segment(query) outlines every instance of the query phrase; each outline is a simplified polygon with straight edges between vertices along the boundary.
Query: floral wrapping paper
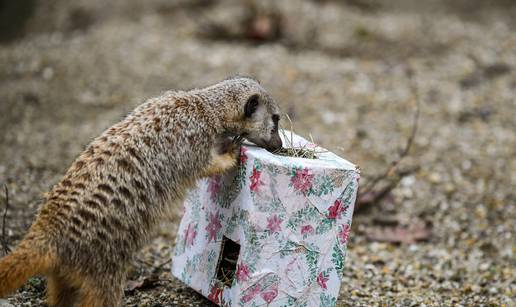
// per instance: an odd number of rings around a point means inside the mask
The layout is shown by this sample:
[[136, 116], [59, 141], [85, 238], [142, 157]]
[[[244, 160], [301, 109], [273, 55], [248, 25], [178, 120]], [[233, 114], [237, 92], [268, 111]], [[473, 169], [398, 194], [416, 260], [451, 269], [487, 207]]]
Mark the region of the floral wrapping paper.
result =
[[[339, 292], [354, 206], [359, 180], [358, 167], [294, 134], [292, 135], [294, 147], [302, 146], [316, 147], [318, 159], [304, 159], [274, 155], [261, 148], [250, 146], [242, 146], [239, 169], [229, 174], [200, 180], [194, 190], [190, 192], [184, 204], [185, 210], [179, 229], [173, 258], [172, 273], [186, 284], [221, 306], [335, 306]], [[216, 278], [223, 236], [239, 244], [240, 251], [232, 284], [227, 286]]]

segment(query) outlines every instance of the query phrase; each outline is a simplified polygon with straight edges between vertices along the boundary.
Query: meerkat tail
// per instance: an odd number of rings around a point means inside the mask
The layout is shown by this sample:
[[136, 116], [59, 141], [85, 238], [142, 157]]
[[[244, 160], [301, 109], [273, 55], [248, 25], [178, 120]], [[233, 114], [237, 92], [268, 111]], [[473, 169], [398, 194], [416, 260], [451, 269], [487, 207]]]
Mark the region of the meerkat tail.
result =
[[48, 258], [41, 254], [35, 249], [30, 249], [23, 247], [19, 247], [6, 256], [0, 259], [0, 298], [4, 297], [13, 292], [20, 287], [31, 277], [46, 271], [49, 263]]

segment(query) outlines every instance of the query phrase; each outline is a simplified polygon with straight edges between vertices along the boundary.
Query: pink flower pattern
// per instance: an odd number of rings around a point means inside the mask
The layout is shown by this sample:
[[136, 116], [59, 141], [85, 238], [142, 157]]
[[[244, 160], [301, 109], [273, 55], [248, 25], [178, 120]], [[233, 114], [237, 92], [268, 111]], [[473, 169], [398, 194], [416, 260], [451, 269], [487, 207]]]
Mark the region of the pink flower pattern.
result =
[[218, 212], [214, 214], [210, 212], [209, 217], [209, 223], [206, 227], [205, 229], [208, 233], [208, 242], [215, 241], [216, 241], [218, 231], [222, 228], [222, 226], [218, 216], [220, 216]]
[[344, 207], [339, 199], [338, 199], [336, 200], [335, 200], [334, 204], [328, 208], [329, 213], [328, 214], [328, 218], [333, 219], [340, 217], [341, 213], [345, 212], [347, 209], [347, 207]]
[[269, 304], [277, 297], [278, 293], [278, 289], [277, 284], [276, 284], [263, 291], [260, 295], [267, 304]]
[[295, 190], [305, 193], [312, 187], [312, 181], [314, 177], [314, 175], [313, 174], [309, 174], [309, 170], [306, 168], [304, 169], [297, 169], [294, 176], [292, 177], [291, 178], [291, 182]]
[[217, 197], [217, 193], [218, 194], [221, 187], [221, 176], [215, 176], [210, 179], [208, 185], [208, 191], [210, 194], [210, 199], [213, 201], [215, 201]]
[[344, 244], [346, 244], [349, 238], [351, 228], [348, 224], [344, 224], [340, 229], [338, 234], [338, 238], [339, 238], [341, 243]]
[[272, 215], [274, 216], [267, 218], [268, 226], [267, 226], [269, 231], [272, 232], [272, 233], [281, 231], [281, 224], [282, 220], [276, 215]]
[[311, 225], [305, 225], [301, 227], [301, 234], [304, 235], [313, 233], [314, 229]]
[[260, 293], [260, 285], [258, 284], [256, 284], [251, 287], [251, 288], [247, 290], [245, 295], [241, 298], [242, 303], [246, 303], [250, 301], [259, 293]]
[[193, 246], [195, 238], [196, 238], [197, 232], [194, 227], [193, 223], [190, 223], [185, 231], [184, 236], [185, 240], [185, 244], [188, 246]]
[[236, 277], [238, 282], [246, 281], [249, 277], [249, 270], [248, 266], [242, 264], [238, 264], [237, 267]]
[[251, 179], [250, 190], [253, 192], [257, 192], [258, 188], [261, 183], [260, 179], [261, 173], [255, 166], [253, 169], [253, 173], [250, 178]]
[[246, 156], [247, 149], [245, 147], [241, 147], [240, 156], [240, 165], [245, 165], [245, 164], [248, 159], [247, 154]]
[[[298, 273], [300, 269], [307, 269], [317, 282], [304, 285], [314, 288], [314, 300], [318, 300], [321, 293], [328, 297], [335, 298], [339, 274], [342, 274], [344, 259], [340, 250], [349, 241], [351, 216], [350, 212], [355, 195], [358, 177], [344, 176], [341, 170], [322, 169], [289, 164], [284, 167], [270, 167], [255, 156], [252, 150], [241, 147], [239, 161], [241, 167], [234, 173], [238, 187], [233, 194], [230, 186], [226, 187], [224, 177], [214, 176], [203, 183], [204, 188], [196, 191], [201, 197], [192, 198], [190, 206], [186, 206], [186, 214], [191, 217], [181, 223], [184, 243], [179, 250], [185, 268], [180, 272], [187, 282], [202, 284], [209, 299], [218, 305], [259, 305], [265, 307], [283, 300], [283, 293], [279, 296], [279, 289], [290, 272]], [[312, 261], [303, 255], [299, 255], [296, 248], [293, 253], [286, 253], [284, 265], [268, 276], [260, 277], [262, 261], [275, 261], [261, 258], [261, 245], [264, 240], [284, 240], [290, 236], [318, 247], [320, 242], [327, 242], [330, 248], [327, 255], [317, 255], [317, 261]], [[219, 240], [224, 234], [242, 246], [234, 274], [236, 287], [242, 292], [234, 293], [225, 293], [223, 284], [210, 284], [213, 276], [206, 276], [217, 270], [217, 261], [220, 257], [212, 242]], [[252, 208], [239, 208], [235, 210], [231, 207], [224, 206], [220, 201], [231, 200], [242, 201], [237, 197], [241, 194], [246, 197], [251, 196]], [[305, 210], [304, 200], [308, 198], [322, 214], [322, 220], [314, 218], [313, 210]], [[240, 223], [249, 223], [252, 227], [252, 233], [241, 235]], [[260, 257], [247, 257], [246, 250], [251, 244], [257, 254], [260, 249]], [[265, 206], [277, 197], [286, 210], [273, 205]], [[338, 193], [342, 193], [340, 198], [331, 202], [330, 198]], [[207, 268], [210, 273], [205, 274], [198, 268]], [[210, 252], [199, 253], [198, 246]], [[343, 176], [343, 180], [336, 182], [335, 176]], [[202, 238], [196, 239], [203, 231]]]
[[322, 272], [318, 275], [317, 280], [317, 282], [321, 288], [325, 289], [326, 291], [327, 287], [327, 284], [326, 284], [329, 279], [329, 278], [324, 276]]
[[210, 290], [210, 292], [207, 298], [216, 304], [218, 304], [220, 303], [220, 299], [222, 296], [223, 290], [219, 288], [215, 285]]

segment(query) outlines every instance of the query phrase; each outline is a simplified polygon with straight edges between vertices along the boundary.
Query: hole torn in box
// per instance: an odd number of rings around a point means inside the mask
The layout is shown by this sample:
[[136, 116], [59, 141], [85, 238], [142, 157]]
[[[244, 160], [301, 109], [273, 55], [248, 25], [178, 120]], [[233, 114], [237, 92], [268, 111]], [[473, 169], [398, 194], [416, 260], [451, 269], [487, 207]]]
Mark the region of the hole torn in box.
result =
[[221, 246], [221, 250], [217, 267], [217, 280], [221, 282], [226, 286], [230, 287], [232, 284], [235, 277], [237, 267], [237, 263], [240, 252], [240, 245], [237, 243], [224, 236], [222, 240]]

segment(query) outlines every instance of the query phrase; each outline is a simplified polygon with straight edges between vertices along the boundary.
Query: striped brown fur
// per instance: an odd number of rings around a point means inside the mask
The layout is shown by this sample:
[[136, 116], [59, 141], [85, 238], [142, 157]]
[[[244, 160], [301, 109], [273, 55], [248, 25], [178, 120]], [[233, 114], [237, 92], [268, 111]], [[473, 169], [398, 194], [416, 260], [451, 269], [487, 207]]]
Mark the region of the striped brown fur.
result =
[[[61, 182], [57, 183], [46, 195], [46, 200], [28, 233], [13, 252], [0, 260], [0, 297], [6, 296], [36, 273], [48, 276], [48, 303], [52, 306], [84, 306], [93, 307], [120, 306], [125, 269], [133, 254], [146, 242], [163, 215], [181, 203], [186, 192], [199, 178], [224, 172], [236, 164], [238, 148], [226, 145], [229, 136], [244, 135], [263, 147], [278, 147], [278, 136], [271, 118], [279, 112], [278, 107], [262, 87], [252, 78], [239, 77], [225, 80], [210, 87], [188, 91], [167, 92], [142, 104], [120, 122], [109, 128], [91, 143], [83, 153], [74, 161]], [[245, 109], [252, 97], [259, 97], [260, 104], [255, 115], [250, 116]]]

